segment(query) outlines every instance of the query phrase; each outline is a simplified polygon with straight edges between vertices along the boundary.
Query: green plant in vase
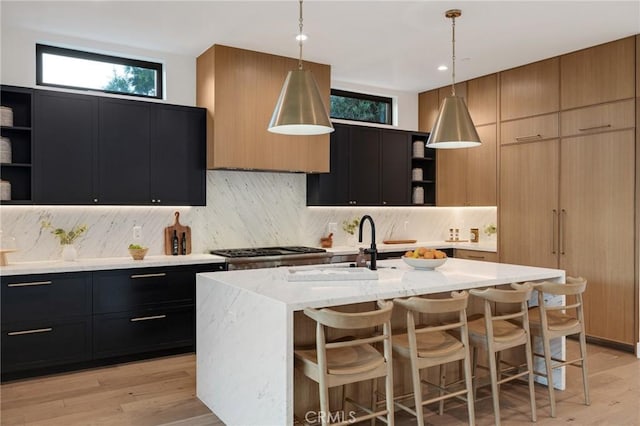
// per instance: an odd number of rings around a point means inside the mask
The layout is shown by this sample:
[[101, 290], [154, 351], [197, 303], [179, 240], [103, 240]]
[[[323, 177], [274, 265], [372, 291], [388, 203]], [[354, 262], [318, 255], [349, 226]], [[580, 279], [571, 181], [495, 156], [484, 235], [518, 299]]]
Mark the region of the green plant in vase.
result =
[[48, 229], [59, 241], [63, 248], [62, 255], [63, 260], [75, 260], [77, 257], [77, 252], [74, 246], [75, 241], [79, 239], [88, 229], [87, 224], [76, 225], [69, 231], [59, 228], [54, 227], [49, 221], [42, 221], [41, 226], [42, 229]]
[[356, 229], [357, 230], [360, 223], [360, 218], [357, 217], [350, 220], [344, 220], [342, 223], [342, 228], [348, 235], [348, 245], [354, 245], [354, 247], [356, 243], [355, 238]]

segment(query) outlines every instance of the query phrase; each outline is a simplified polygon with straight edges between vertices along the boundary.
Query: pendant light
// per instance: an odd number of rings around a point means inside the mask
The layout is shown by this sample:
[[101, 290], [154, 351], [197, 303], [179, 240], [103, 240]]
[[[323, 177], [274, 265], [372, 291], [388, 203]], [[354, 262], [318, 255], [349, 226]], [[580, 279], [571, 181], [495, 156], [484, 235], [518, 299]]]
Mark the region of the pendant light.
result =
[[310, 70], [303, 69], [302, 57], [303, 27], [302, 0], [299, 0], [299, 34], [297, 38], [299, 43], [299, 50], [298, 69], [289, 71], [285, 81], [268, 127], [269, 132], [291, 135], [318, 135], [333, 132], [334, 130], [316, 82]]
[[465, 103], [463, 99], [455, 95], [455, 19], [461, 16], [461, 10], [457, 9], [452, 9], [445, 13], [446, 17], [452, 19], [452, 92], [451, 96], [446, 97], [441, 106], [438, 117], [427, 141], [426, 146], [432, 148], [441, 148], [446, 149], [463, 148], [479, 146], [481, 142]]

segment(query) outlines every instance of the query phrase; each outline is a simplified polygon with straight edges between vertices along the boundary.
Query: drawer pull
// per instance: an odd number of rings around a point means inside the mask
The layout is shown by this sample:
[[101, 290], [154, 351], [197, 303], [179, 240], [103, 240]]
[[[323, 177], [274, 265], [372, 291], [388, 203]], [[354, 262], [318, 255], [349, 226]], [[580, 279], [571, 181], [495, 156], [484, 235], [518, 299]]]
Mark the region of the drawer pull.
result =
[[518, 141], [527, 141], [538, 140], [542, 139], [542, 135], [540, 134], [534, 134], [536, 135], [521, 136], [515, 137], [515, 140]]
[[484, 256], [474, 255], [468, 255], [466, 256], [470, 259], [485, 259], [485, 257]]
[[612, 127], [611, 124], [607, 124], [605, 125], [596, 126], [585, 128], [580, 128], [577, 130], [582, 131], [587, 131], [601, 129], [608, 128]]
[[16, 283], [14, 283], [8, 284], [8, 287], [23, 287], [32, 286], [51, 285], [53, 281], [38, 281], [36, 282]]
[[135, 274], [130, 276], [131, 279], [147, 278], [156, 277], [161, 277], [166, 276], [166, 273], [151, 273], [149, 274]]
[[54, 329], [50, 328], [45, 328], [28, 330], [9, 332], [6, 334], [9, 336], [13, 336], [29, 334], [34, 334], [39, 333], [50, 332]]
[[166, 315], [162, 314], [164, 315], [159, 315], [144, 317], [131, 318], [130, 321], [131, 322], [143, 321], [161, 319], [166, 318]]

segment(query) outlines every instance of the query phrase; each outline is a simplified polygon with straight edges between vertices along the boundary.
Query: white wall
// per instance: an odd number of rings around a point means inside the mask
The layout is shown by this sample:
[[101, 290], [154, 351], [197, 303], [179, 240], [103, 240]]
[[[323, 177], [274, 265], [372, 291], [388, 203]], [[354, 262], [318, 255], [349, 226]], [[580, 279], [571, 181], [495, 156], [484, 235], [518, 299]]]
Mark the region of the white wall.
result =
[[[38, 43], [89, 51], [117, 56], [123, 56], [163, 63], [165, 68], [165, 102], [170, 103], [191, 106], [195, 106], [195, 96], [196, 90], [195, 77], [196, 61], [194, 57], [147, 50], [137, 49], [132, 47], [41, 32], [12, 27], [8, 25], [2, 27], [0, 80], [2, 84], [29, 87], [36, 87], [35, 43]], [[97, 91], [102, 96], [121, 97], [117, 95], [108, 95]], [[49, 87], [43, 87], [48, 90], [57, 90]], [[88, 91], [78, 91], [84, 94]]]

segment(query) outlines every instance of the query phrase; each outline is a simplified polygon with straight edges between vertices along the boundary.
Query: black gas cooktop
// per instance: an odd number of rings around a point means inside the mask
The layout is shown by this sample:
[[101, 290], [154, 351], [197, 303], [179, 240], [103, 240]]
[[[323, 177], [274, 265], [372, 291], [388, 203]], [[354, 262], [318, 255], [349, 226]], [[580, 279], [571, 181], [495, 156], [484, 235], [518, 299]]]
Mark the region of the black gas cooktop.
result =
[[324, 253], [326, 250], [319, 248], [299, 246], [287, 246], [283, 247], [275, 247], [253, 248], [228, 249], [212, 250], [209, 253], [231, 258], [248, 257], [279, 256], [295, 255], [313, 253]]

